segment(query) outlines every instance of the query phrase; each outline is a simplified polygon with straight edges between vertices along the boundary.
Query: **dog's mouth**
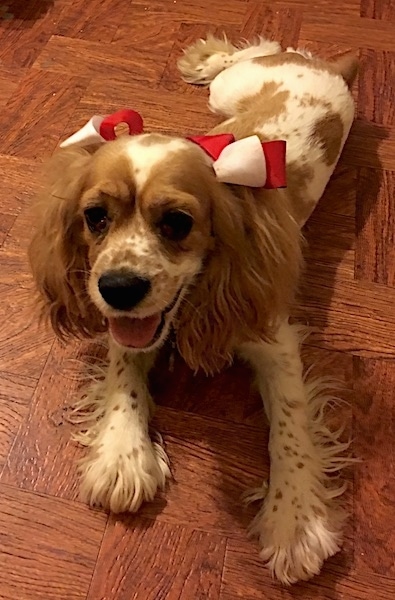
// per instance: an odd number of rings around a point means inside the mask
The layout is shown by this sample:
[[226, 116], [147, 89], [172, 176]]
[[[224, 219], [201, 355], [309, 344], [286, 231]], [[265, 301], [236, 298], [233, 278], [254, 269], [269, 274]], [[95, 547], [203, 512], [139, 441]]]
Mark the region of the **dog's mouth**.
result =
[[113, 317], [108, 319], [110, 333], [115, 341], [120, 345], [125, 347], [137, 349], [147, 349], [154, 345], [160, 338], [166, 323], [166, 317], [172, 310], [175, 306], [180, 296], [182, 289], [180, 289], [171, 303], [162, 311], [144, 318], [138, 318], [122, 316], [123, 317]]

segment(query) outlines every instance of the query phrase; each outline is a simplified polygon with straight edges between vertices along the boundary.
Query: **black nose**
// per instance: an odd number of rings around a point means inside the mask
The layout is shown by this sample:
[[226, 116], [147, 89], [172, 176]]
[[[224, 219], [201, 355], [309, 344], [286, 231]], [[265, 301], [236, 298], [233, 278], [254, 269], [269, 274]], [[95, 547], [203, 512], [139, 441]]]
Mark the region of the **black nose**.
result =
[[99, 290], [102, 296], [107, 303], [114, 308], [120, 310], [130, 310], [136, 306], [148, 293], [151, 287], [150, 281], [131, 272], [113, 271], [109, 271], [100, 277], [98, 283]]

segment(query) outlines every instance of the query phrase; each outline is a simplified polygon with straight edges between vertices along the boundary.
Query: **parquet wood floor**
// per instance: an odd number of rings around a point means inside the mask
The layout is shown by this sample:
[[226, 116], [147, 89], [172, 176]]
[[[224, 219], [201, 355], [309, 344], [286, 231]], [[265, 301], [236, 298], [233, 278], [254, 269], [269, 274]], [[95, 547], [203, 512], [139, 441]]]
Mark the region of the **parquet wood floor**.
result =
[[[0, 599], [5, 600], [231, 600], [390, 600], [395, 597], [395, 471], [394, 467], [395, 363], [395, 2], [391, 0], [287, 0], [276, 2], [245, 0], [4, 0], [0, 0], [0, 295]], [[322, 201], [307, 226], [308, 267], [302, 284], [300, 318], [316, 328], [305, 351], [307, 362], [315, 361], [317, 371], [345, 379], [351, 404], [333, 417], [348, 424], [360, 462], [348, 473], [350, 514], [344, 550], [326, 564], [320, 577], [286, 590], [273, 581], [259, 560], [254, 542], [246, 538], [245, 527], [253, 513], [240, 505], [240, 494], [247, 485], [257, 485], [268, 470], [267, 428], [257, 396], [240, 364], [214, 378], [195, 377], [178, 361], [172, 374], [159, 368], [153, 381], [159, 406], [155, 421], [163, 433], [176, 478], [166, 493], [135, 516], [117, 518], [87, 508], [79, 501], [74, 463], [84, 452], [69, 440], [72, 427], [67, 417], [85, 364], [101, 353], [94, 345], [72, 345], [62, 349], [49, 331], [38, 327], [32, 305], [31, 282], [25, 254], [31, 228], [29, 207], [43, 161], [62, 140], [93, 115], [129, 105], [143, 113], [148, 130], [183, 134], [204, 132], [217, 121], [206, 107], [207, 91], [182, 84], [174, 66], [182, 47], [209, 31], [226, 32], [232, 40], [262, 34], [288, 45], [300, 44], [329, 57], [349, 49], [358, 51], [363, 65], [354, 91], [358, 116], [340, 163]]]

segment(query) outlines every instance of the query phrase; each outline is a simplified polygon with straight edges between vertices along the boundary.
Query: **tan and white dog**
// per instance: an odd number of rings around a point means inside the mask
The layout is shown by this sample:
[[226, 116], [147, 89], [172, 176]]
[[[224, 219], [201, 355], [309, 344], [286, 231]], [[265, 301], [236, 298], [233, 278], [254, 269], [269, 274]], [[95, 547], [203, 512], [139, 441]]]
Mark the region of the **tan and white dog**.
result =
[[59, 336], [91, 337], [109, 331], [109, 363], [104, 381], [98, 382], [78, 407], [85, 412], [86, 430], [79, 439], [91, 449], [81, 465], [83, 497], [92, 505], [99, 505], [116, 512], [137, 510], [143, 501], [151, 501], [170, 475], [167, 456], [161, 444], [150, 439], [148, 427], [152, 404], [147, 387], [147, 377], [158, 349], [172, 332], [181, 355], [192, 368], [215, 373], [239, 354], [254, 369], [270, 426], [270, 484], [249, 496], [263, 503], [251, 527], [261, 543], [262, 556], [280, 582], [291, 583], [317, 575], [324, 560], [339, 550], [343, 515], [334, 500], [345, 490], [328, 475], [348, 462], [342, 455], [348, 445], [340, 442], [338, 433], [330, 433], [323, 420], [323, 409], [328, 397], [321, 382], [304, 380], [300, 355], [301, 331], [287, 320], [295, 297], [302, 261], [302, 227], [319, 200], [339, 158], [353, 120], [354, 106], [349, 88], [357, 72], [357, 59], [347, 56], [330, 63], [290, 49], [283, 53], [277, 43], [262, 40], [238, 49], [226, 41], [210, 37], [188, 48], [178, 65], [187, 82], [210, 85], [210, 109], [227, 118], [211, 134], [231, 133], [238, 140], [257, 135], [261, 141], [286, 140], [287, 188], [269, 189], [220, 181], [211, 156], [191, 140], [155, 134], [128, 136], [101, 144], [85, 145], [80, 141], [56, 152], [49, 165], [47, 186], [38, 203], [37, 229], [30, 248], [30, 259], [43, 310]]

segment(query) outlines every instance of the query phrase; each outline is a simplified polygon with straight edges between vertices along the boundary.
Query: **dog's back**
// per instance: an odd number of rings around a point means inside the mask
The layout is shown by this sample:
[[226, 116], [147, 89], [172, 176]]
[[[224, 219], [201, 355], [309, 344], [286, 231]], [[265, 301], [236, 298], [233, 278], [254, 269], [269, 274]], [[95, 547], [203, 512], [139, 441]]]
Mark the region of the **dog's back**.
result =
[[[337, 163], [354, 118], [354, 104], [349, 88], [356, 75], [358, 62], [355, 57], [347, 55], [332, 63], [314, 58], [308, 52], [290, 49], [281, 53], [278, 47], [268, 46], [261, 40], [259, 44], [228, 53], [216, 51], [217, 60], [210, 63], [209, 48], [207, 48], [205, 61], [213, 71], [209, 104], [210, 110], [229, 118], [209, 133], [231, 132], [237, 139], [256, 134], [263, 140], [283, 139], [287, 141], [287, 165], [288, 191], [293, 203], [295, 216], [302, 225], [310, 215], [320, 198]], [[196, 46], [193, 52], [196, 80], [201, 76], [210, 79], [209, 70], [196, 62]], [[187, 52], [179, 64], [180, 68], [189, 71], [188, 81], [192, 80], [192, 69]]]

